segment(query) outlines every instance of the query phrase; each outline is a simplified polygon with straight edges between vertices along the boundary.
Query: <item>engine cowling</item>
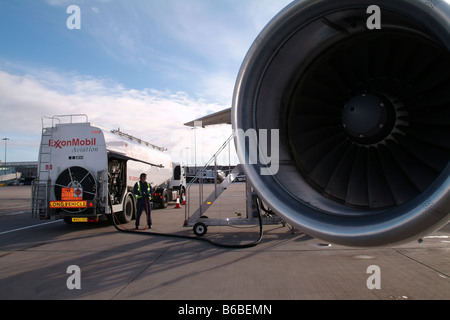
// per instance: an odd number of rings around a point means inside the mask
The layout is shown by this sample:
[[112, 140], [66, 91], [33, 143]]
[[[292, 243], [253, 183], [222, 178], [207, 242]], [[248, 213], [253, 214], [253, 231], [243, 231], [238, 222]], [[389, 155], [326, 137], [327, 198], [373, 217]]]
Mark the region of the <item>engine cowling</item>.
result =
[[[250, 148], [240, 139], [235, 139], [237, 152], [248, 178], [263, 200], [281, 217], [307, 234], [332, 243], [353, 246], [380, 246], [417, 239], [449, 222], [450, 206], [450, 72], [450, 3], [446, 1], [402, 0], [319, 0], [303, 0], [292, 3], [271, 20], [252, 45], [242, 65], [235, 87], [232, 111], [233, 128], [245, 132], [252, 128], [259, 135], [260, 129], [279, 130], [279, 170], [272, 175], [261, 175], [261, 168], [266, 168], [267, 161], [248, 163]], [[379, 8], [380, 28], [369, 28], [368, 20], [377, 18], [368, 9], [371, 5]]]

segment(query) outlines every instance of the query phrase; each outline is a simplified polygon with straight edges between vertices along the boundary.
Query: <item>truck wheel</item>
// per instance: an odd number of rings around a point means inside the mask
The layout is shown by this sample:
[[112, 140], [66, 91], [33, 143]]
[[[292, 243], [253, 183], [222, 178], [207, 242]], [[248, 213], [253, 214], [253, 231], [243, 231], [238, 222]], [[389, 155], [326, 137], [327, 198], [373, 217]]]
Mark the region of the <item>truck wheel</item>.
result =
[[180, 201], [182, 201], [183, 194], [185, 194], [185, 190], [184, 187], [181, 187], [179, 190]]
[[161, 205], [163, 208], [167, 208], [169, 201], [169, 197], [168, 190], [166, 189], [164, 189], [162, 196], [162, 197], [161, 201], [162, 199]]
[[199, 222], [201, 223], [196, 223], [193, 228], [193, 231], [195, 235], [199, 237], [203, 237], [207, 232], [207, 226], [203, 223]]
[[122, 223], [127, 223], [131, 221], [133, 219], [134, 215], [135, 207], [132, 199], [129, 195], [125, 198], [123, 206], [123, 211], [118, 214], [118, 218], [121, 224]]

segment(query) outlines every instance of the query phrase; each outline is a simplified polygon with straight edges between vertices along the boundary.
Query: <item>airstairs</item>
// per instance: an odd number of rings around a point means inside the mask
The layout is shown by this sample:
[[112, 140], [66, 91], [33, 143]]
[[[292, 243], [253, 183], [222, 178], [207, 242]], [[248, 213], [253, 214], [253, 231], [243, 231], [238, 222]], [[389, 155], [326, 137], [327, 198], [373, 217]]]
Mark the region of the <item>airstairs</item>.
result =
[[[207, 226], [225, 226], [248, 225], [255, 225], [259, 224], [261, 214], [261, 220], [264, 225], [276, 225], [284, 222], [272, 212], [264, 208], [263, 204], [250, 184], [246, 182], [246, 217], [218, 218], [210, 218], [205, 214], [211, 207], [235, 180], [242, 170], [242, 165], [238, 164], [233, 170], [229, 170], [228, 175], [221, 181], [218, 180], [217, 160], [220, 154], [229, 146], [233, 139], [232, 134], [223, 144], [207, 163], [197, 172], [194, 178], [187, 184], [186, 191], [187, 203], [185, 207], [185, 218], [184, 227], [193, 227], [194, 234], [198, 236], [204, 236], [207, 232]], [[202, 179], [207, 169], [214, 165], [214, 188], [213, 192], [205, 196], [204, 179]], [[198, 187], [198, 202], [192, 197], [193, 191], [190, 189]], [[191, 216], [191, 207], [196, 207], [196, 201], [199, 206]]]

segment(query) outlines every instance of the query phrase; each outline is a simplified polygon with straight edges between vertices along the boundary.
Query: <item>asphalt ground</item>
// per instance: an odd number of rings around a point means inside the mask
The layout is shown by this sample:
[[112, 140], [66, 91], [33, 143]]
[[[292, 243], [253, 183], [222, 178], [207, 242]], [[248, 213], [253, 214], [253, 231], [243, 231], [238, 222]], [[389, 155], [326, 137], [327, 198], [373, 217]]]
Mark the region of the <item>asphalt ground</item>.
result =
[[[422, 243], [414, 242], [383, 248], [354, 248], [328, 244], [304, 234], [299, 230], [292, 231], [282, 224], [264, 226], [263, 238], [258, 245], [243, 249], [224, 248], [197, 239], [190, 228], [183, 227], [185, 208], [175, 210], [175, 202], [165, 208], [152, 211], [153, 229], [130, 233], [117, 231], [111, 222], [96, 224], [67, 224], [60, 220], [40, 221], [31, 217], [31, 188], [27, 186], [0, 187], [0, 300], [122, 300], [221, 301], [256, 301], [341, 300], [450, 300], [450, 229], [449, 225], [423, 239]], [[245, 183], [233, 183], [207, 213], [210, 218], [226, 218], [245, 217]], [[204, 238], [214, 243], [229, 244], [251, 244], [259, 239], [259, 225], [246, 225], [238, 227], [210, 226]], [[198, 202], [196, 191], [191, 191], [191, 215]], [[135, 222], [119, 227], [133, 230]], [[208, 184], [205, 191], [211, 191], [213, 186]], [[77, 271], [70, 267], [76, 265]]]

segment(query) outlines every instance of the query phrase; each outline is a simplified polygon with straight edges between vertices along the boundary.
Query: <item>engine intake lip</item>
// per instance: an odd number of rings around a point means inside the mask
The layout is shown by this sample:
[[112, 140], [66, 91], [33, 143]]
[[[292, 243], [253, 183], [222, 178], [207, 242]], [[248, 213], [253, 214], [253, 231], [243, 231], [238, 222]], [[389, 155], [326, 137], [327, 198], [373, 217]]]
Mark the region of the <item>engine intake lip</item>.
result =
[[[426, 231], [438, 228], [448, 222], [448, 209], [450, 205], [450, 165], [444, 166], [434, 181], [418, 195], [391, 206], [372, 208], [344, 202], [318, 188], [298, 165], [295, 148], [291, 146], [289, 121], [290, 103], [297, 86], [299, 76], [313, 61], [330, 47], [351, 37], [370, 35], [377, 32], [392, 32], [425, 39], [446, 51], [450, 51], [450, 4], [442, 2], [432, 9], [419, 1], [370, 1], [370, 5], [379, 5], [382, 13], [382, 31], [368, 31], [365, 25], [369, 3], [353, 0], [335, 2], [331, 0], [313, 1], [295, 1], [272, 20], [255, 41], [244, 61], [237, 79], [233, 102], [232, 121], [234, 129], [276, 129], [280, 131], [280, 171], [274, 176], [264, 176], [260, 175], [261, 164], [249, 164], [245, 162], [249, 150], [236, 139], [236, 146], [248, 178], [256, 190], [267, 204], [284, 219], [293, 224], [306, 233], [331, 242], [355, 246], [379, 246], [417, 238]], [[395, 113], [401, 107], [395, 105]]]

